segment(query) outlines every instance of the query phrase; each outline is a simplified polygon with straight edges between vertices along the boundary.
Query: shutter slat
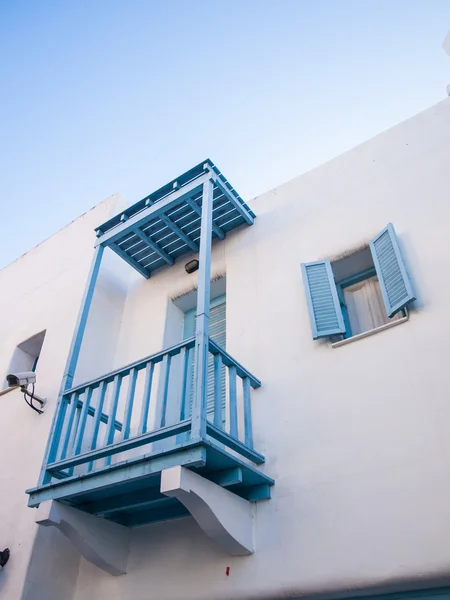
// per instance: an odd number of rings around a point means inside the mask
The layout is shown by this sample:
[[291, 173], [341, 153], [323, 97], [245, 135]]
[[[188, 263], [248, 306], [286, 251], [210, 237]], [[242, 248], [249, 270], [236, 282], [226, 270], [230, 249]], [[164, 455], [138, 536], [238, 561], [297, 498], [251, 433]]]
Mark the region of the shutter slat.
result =
[[333, 274], [329, 260], [310, 263], [302, 263], [302, 267], [303, 279], [313, 335], [313, 339], [316, 339], [346, 332], [345, 326]]
[[[226, 301], [224, 296], [222, 301], [218, 304], [210, 308], [209, 329], [210, 338], [224, 349], [226, 349]], [[214, 357], [209, 354], [208, 358], [207, 377], [208, 381], [207, 388], [207, 415], [210, 420], [214, 420]], [[196, 325], [196, 320], [195, 309], [185, 314], [185, 338], [195, 335]], [[226, 366], [221, 364], [221, 384], [222, 414], [225, 418], [226, 390]], [[190, 368], [191, 390], [189, 413], [191, 415], [192, 404], [193, 382], [194, 372], [192, 363]]]
[[393, 226], [390, 222], [387, 227], [375, 238], [370, 243], [370, 248], [372, 255], [388, 317], [392, 317], [403, 308], [412, 302], [416, 299], [413, 292], [412, 287], [400, 250], [396, 234]]

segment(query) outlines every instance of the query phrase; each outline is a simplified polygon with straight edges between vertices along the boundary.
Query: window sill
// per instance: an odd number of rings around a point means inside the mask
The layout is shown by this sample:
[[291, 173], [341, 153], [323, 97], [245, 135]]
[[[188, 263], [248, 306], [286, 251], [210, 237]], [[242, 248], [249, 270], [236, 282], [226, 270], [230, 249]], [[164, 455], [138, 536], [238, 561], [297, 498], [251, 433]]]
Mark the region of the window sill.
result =
[[376, 328], [356, 335], [333, 343], [332, 342], [331, 347], [334, 348], [339, 347], [373, 335], [380, 332], [397, 326], [409, 320], [409, 312], [403, 317], [395, 321], [380, 326]]

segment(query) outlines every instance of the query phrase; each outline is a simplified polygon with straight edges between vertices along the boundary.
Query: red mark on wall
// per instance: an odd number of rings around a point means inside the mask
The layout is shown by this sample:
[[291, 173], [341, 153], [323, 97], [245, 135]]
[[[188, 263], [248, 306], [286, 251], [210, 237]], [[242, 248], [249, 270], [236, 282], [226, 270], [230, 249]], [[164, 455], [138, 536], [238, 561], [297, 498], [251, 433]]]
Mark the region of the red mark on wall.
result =
[[230, 574], [230, 568], [228, 565], [226, 568], [226, 576], [229, 576]]

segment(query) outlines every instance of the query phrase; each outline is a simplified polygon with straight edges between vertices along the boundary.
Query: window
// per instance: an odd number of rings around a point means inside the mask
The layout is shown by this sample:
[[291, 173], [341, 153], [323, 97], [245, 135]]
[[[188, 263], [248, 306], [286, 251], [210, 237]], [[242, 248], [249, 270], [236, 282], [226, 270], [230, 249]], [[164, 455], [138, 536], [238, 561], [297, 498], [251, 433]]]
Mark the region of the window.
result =
[[21, 343], [15, 348], [8, 370], [8, 374], [18, 372], [35, 371], [37, 366], [44, 340], [46, 331], [42, 331]]
[[401, 254], [393, 225], [389, 224], [368, 246], [351, 255], [333, 262], [326, 260], [302, 264], [303, 278], [314, 339], [339, 335], [348, 338], [379, 328], [405, 316], [405, 308], [415, 299]]
[[[346, 331], [344, 336], [348, 338], [372, 330], [397, 320], [405, 316], [404, 310], [400, 311], [391, 318], [387, 316], [380, 285], [370, 253], [369, 247], [336, 263], [332, 263], [333, 274], [335, 279]], [[343, 265], [338, 263], [344, 262], [352, 264], [361, 259], [360, 254], [368, 254], [370, 266], [362, 271], [356, 270], [349, 276], [344, 278], [337, 277]]]

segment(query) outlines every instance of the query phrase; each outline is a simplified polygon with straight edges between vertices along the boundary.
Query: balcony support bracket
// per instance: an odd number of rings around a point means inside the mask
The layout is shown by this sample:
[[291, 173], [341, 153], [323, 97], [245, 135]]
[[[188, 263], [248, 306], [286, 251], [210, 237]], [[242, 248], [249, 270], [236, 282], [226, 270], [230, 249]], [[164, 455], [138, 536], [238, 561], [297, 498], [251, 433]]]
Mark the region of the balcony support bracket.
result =
[[160, 493], [176, 498], [185, 506], [204, 532], [226, 551], [231, 555], [238, 556], [248, 555], [254, 553], [253, 524], [254, 517], [252, 503], [223, 488], [219, 485], [208, 480], [182, 466], [177, 466], [162, 470]]
[[129, 549], [131, 533], [130, 529], [121, 525], [61, 504], [55, 501], [51, 500], [41, 503], [35, 523], [45, 527], [52, 526], [60, 530], [72, 543], [86, 560], [112, 575], [116, 576], [125, 574]]

